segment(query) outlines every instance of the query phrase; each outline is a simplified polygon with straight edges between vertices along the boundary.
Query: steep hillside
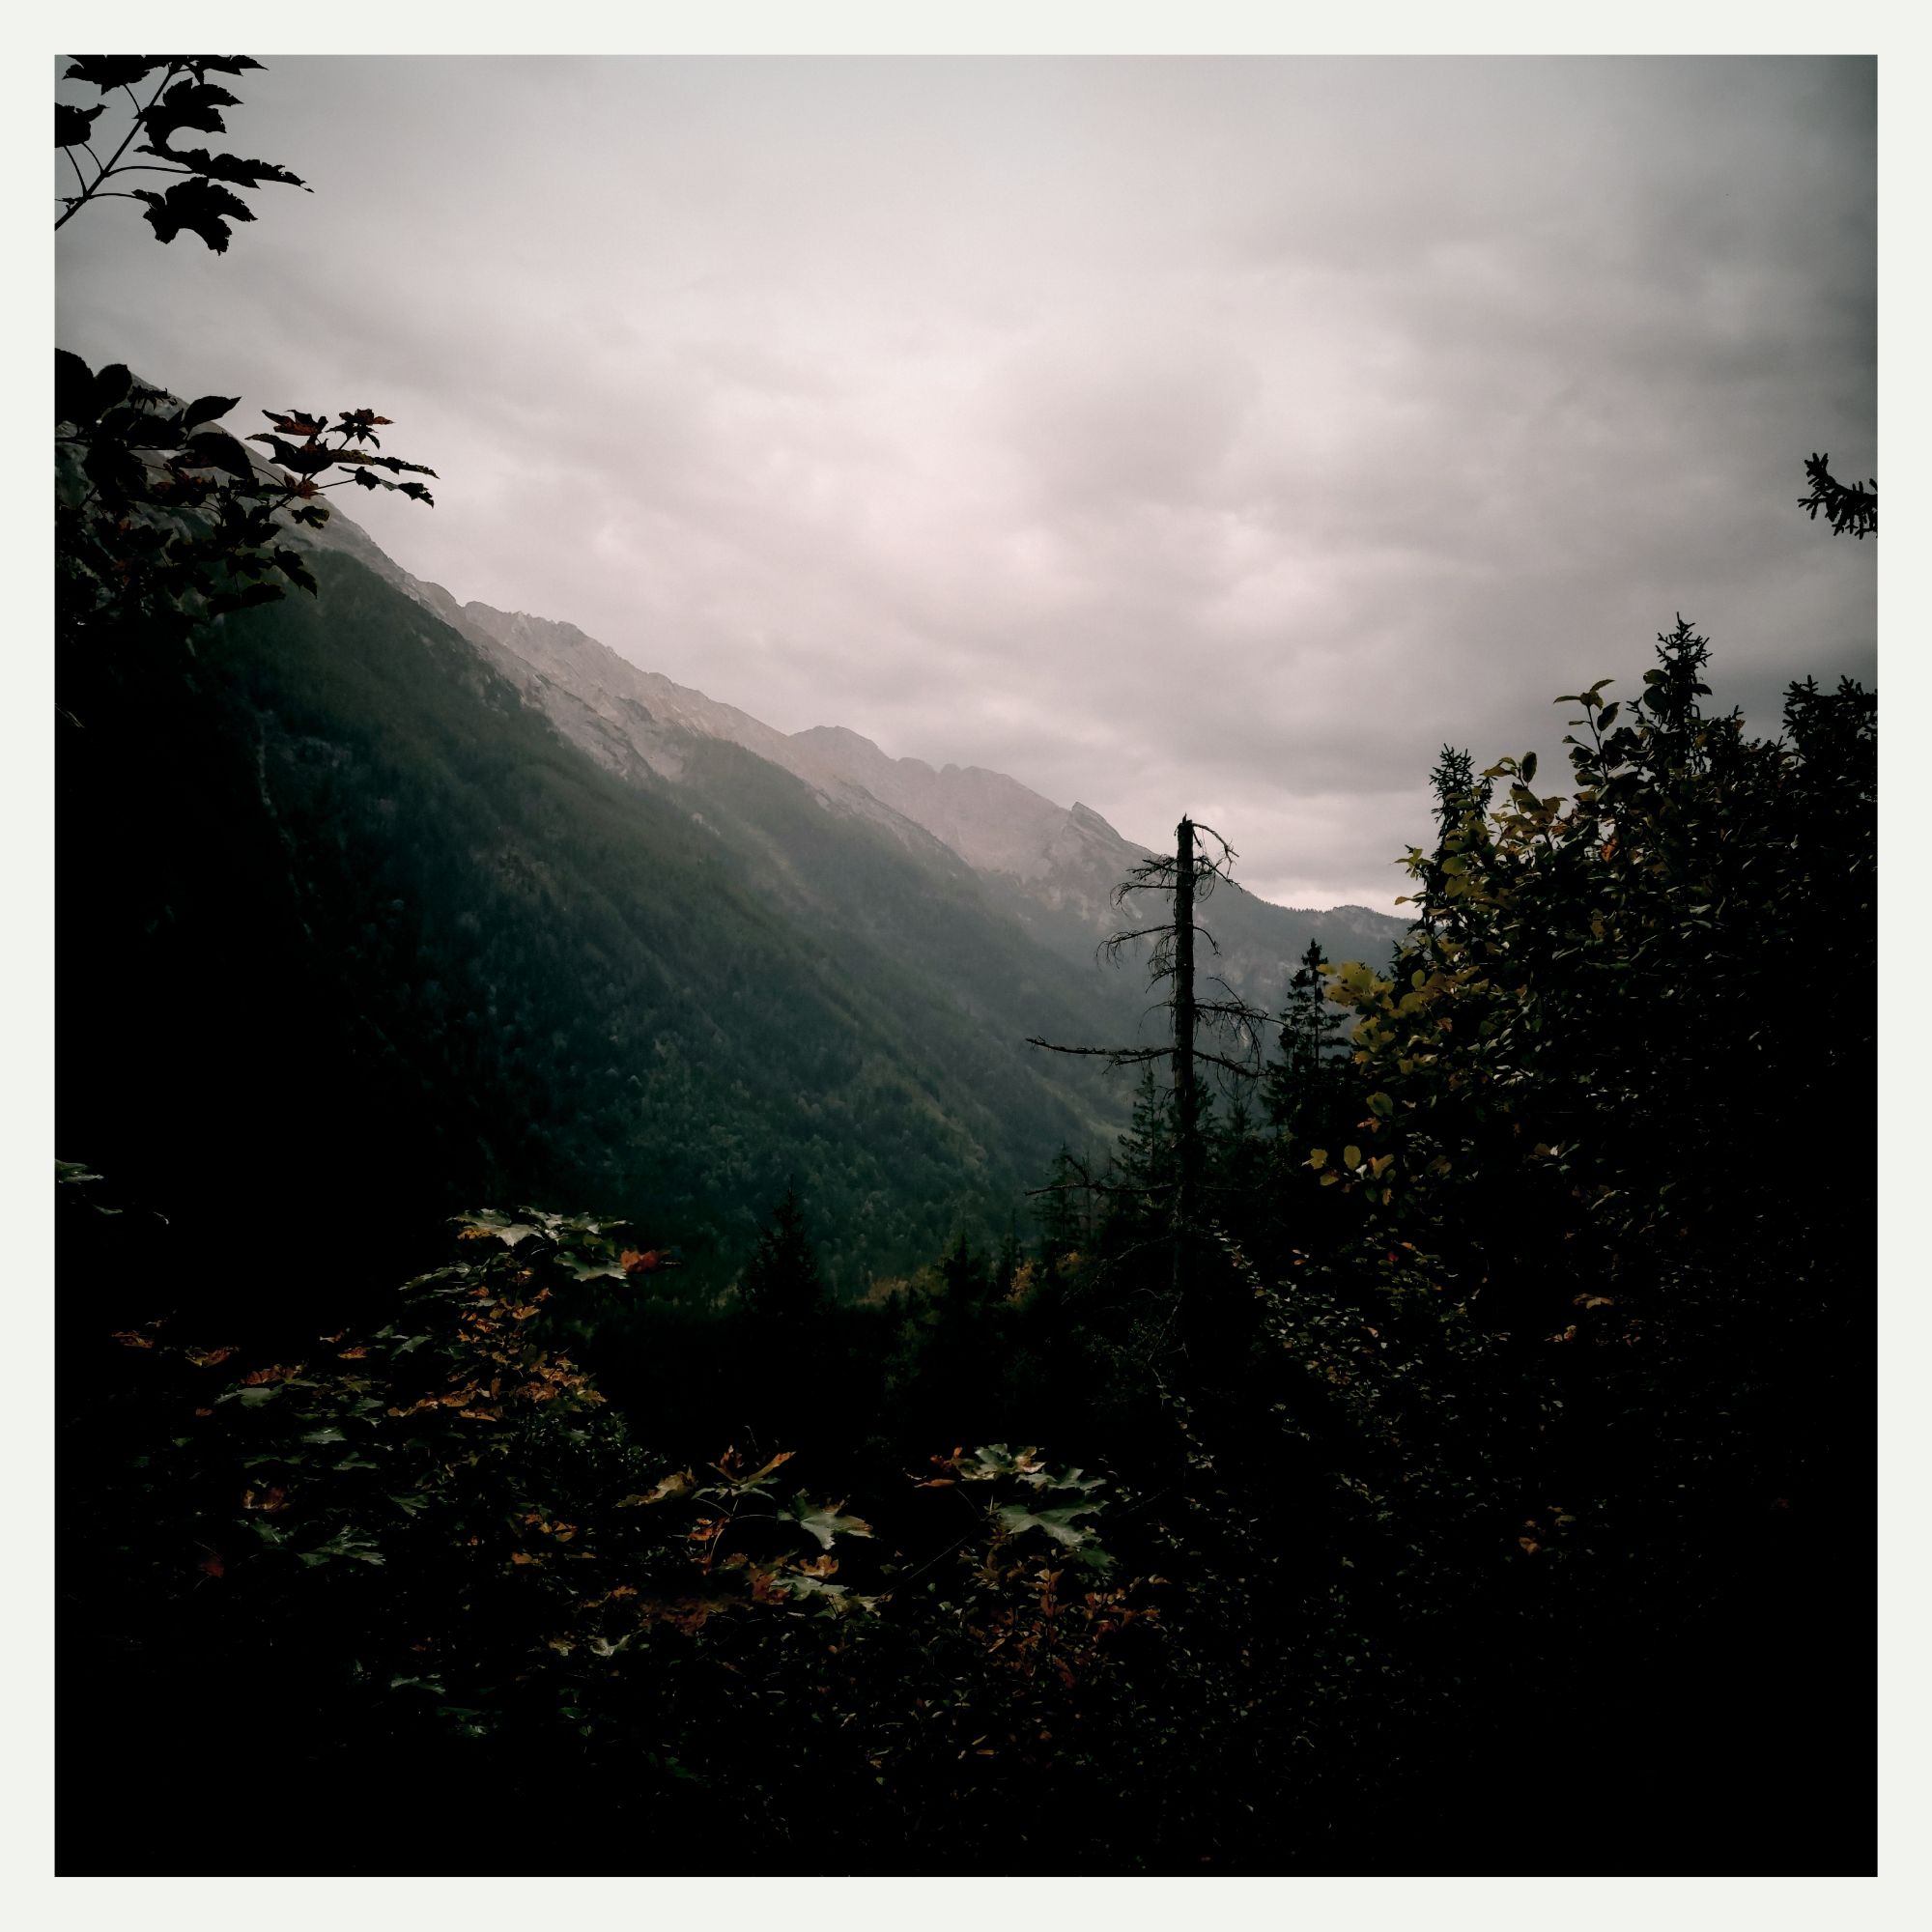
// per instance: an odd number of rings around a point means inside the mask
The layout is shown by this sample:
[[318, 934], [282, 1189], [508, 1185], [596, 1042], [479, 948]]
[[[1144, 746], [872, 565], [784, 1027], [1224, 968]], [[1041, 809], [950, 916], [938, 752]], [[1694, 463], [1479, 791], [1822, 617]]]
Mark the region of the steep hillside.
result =
[[224, 621], [191, 681], [156, 661], [77, 668], [60, 767], [63, 876], [74, 881], [63, 902], [60, 1142], [159, 1208], [261, 1253], [265, 1296], [296, 1277], [345, 1273], [303, 1253], [302, 1223], [346, 1218], [380, 1246], [432, 1243], [439, 1214], [532, 1196], [632, 1216], [647, 1241], [684, 1243], [697, 1281], [728, 1278], [786, 1179], [796, 1177], [842, 1287], [931, 1254], [961, 1225], [990, 1231], [1064, 1139], [1089, 1142], [1110, 1130], [1108, 1095], [1023, 1046], [1026, 1030], [1085, 1025], [1056, 962], [988, 906], [970, 873], [942, 851], [922, 860], [875, 824], [833, 818], [793, 777], [716, 738], [688, 738], [681, 784], [598, 768], [433, 611], [341, 554], [321, 556], [322, 593]]
[[[1140, 1011], [1143, 979], [1131, 956], [1117, 970], [1096, 964], [1094, 948], [1122, 923], [1112, 891], [1148, 854], [1083, 803], [1065, 809], [1001, 772], [891, 757], [860, 734], [842, 726], [819, 726], [787, 736], [734, 707], [641, 668], [569, 623], [456, 601], [440, 585], [419, 583], [382, 559], [395, 581], [455, 626], [575, 743], [610, 770], [702, 786], [701, 773], [717, 766], [694, 754], [700, 741], [735, 745], [802, 781], [835, 817], [876, 827], [927, 867], [964, 862], [994, 903], [1080, 975], [1079, 993], [1115, 1031]], [[1335, 962], [1360, 957], [1379, 964], [1406, 928], [1403, 921], [1365, 907], [1293, 910], [1238, 892], [1222, 894], [1207, 919], [1221, 950], [1212, 969], [1265, 1010], [1279, 1008], [1288, 973], [1313, 938]]]

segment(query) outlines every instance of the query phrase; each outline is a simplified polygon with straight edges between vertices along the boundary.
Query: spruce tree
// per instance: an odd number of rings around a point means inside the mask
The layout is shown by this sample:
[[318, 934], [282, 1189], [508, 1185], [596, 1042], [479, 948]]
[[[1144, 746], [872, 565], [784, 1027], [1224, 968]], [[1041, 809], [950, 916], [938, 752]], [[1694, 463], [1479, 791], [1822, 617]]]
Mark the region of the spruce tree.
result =
[[745, 1309], [760, 1326], [794, 1330], [809, 1327], [830, 1311], [831, 1299], [815, 1251], [807, 1234], [803, 1208], [794, 1186], [788, 1186], [773, 1211], [740, 1281], [740, 1293]]
[[1034, 1192], [1037, 1203], [1035, 1213], [1039, 1238], [1039, 1259], [1049, 1272], [1066, 1253], [1085, 1253], [1092, 1247], [1093, 1191], [1085, 1170], [1064, 1142], [1051, 1166], [1048, 1184]]
[[1305, 1131], [1332, 1087], [1346, 1017], [1329, 1006], [1324, 995], [1328, 963], [1317, 939], [1311, 939], [1290, 982], [1278, 1035], [1281, 1056], [1266, 1070], [1264, 1096], [1270, 1123], [1289, 1132]]

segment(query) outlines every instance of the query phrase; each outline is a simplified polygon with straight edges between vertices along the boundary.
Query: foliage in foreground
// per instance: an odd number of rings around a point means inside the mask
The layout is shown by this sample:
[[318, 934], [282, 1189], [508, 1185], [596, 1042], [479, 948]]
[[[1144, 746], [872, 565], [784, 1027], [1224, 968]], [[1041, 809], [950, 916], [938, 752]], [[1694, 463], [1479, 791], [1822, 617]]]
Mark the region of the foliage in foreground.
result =
[[[1150, 1093], [1096, 1209], [1049, 1193], [1038, 1249], [976, 1255], [966, 1244], [859, 1308], [826, 1299], [801, 1205], [788, 1196], [748, 1263], [738, 1308], [682, 1305], [659, 1249], [626, 1248], [613, 1227], [546, 1214], [474, 1216], [461, 1262], [411, 1283], [394, 1320], [268, 1354], [138, 1321], [85, 1359], [70, 1407], [91, 1447], [65, 1564], [92, 1688], [138, 1721], [125, 1773], [147, 1805], [186, 1752], [205, 1799], [267, 1776], [327, 1849], [263, 1848], [266, 1868], [421, 1869], [427, 1822], [505, 1806], [527, 1830], [455, 1858], [470, 1870], [1861, 1869], [1864, 1594], [1840, 1554], [1868, 1506], [1869, 1166], [1811, 1173], [1821, 1121], [1846, 1145], [1868, 1117], [1873, 715], [1863, 692], [1795, 687], [1778, 742], [1699, 712], [1704, 641], [1680, 623], [1634, 707], [1583, 693], [1572, 795], [1539, 796], [1529, 760], [1444, 768], [1438, 842], [1413, 854], [1420, 918], [1393, 968], [1342, 967], [1329, 986], [1357, 1015], [1345, 1062], [1305, 961], [1264, 1124], [1232, 1112], [1211, 1136], [1218, 1236], [1177, 1302], [1156, 1192], [1169, 1130]], [[1795, 993], [1828, 934], [1844, 996], [1827, 1016]], [[1627, 1817], [1603, 1844], [1571, 1841], [1579, 1805]], [[1691, 1710], [1697, 1748], [1659, 1750]]]
[[[271, 1704], [275, 1736], [321, 1752], [305, 1769], [266, 1746], [280, 1776], [334, 1786], [321, 1804], [381, 1833], [385, 1755], [405, 1750], [405, 1775], [433, 1763], [460, 1788], [498, 1776], [531, 1804], [636, 1817], [668, 1803], [766, 1856], [810, 1856], [800, 1833], [869, 1812], [890, 1816], [889, 1839], [914, 1829], [923, 1806], [969, 1804], [993, 1764], [1046, 1772], [1083, 1757], [1081, 1719], [1122, 1634], [1158, 1614], [1096, 1541], [1104, 1480], [999, 1444], [936, 1456], [900, 1479], [884, 1527], [802, 1481], [789, 1449], [754, 1459], [732, 1448], [689, 1466], [642, 1445], [557, 1339], [553, 1310], [592, 1293], [628, 1293], [650, 1256], [621, 1248], [612, 1228], [583, 1219], [480, 1216], [462, 1231], [475, 1256], [408, 1284], [394, 1320], [372, 1333], [320, 1335], [298, 1360], [259, 1360], [234, 1346], [174, 1337], [165, 1320], [116, 1333], [115, 1399], [92, 1418], [117, 1447], [144, 1444], [92, 1494], [83, 1549], [93, 1650], [130, 1659], [128, 1695], [144, 1704], [186, 1679], [243, 1686]], [[801, 1757], [765, 1769], [775, 1722]]]

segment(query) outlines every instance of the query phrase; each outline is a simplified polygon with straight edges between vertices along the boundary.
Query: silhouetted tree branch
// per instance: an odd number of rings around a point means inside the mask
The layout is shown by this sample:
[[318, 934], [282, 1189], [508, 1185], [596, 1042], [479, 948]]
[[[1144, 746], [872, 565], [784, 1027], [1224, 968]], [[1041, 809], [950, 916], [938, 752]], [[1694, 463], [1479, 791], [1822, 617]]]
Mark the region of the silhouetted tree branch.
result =
[[1877, 524], [1875, 476], [1868, 487], [1862, 482], [1841, 484], [1830, 474], [1828, 455], [1813, 454], [1805, 463], [1805, 472], [1811, 487], [1810, 494], [1798, 501], [1814, 522], [1822, 508], [1834, 534], [1849, 533], [1861, 540], [1867, 533], [1875, 534]]

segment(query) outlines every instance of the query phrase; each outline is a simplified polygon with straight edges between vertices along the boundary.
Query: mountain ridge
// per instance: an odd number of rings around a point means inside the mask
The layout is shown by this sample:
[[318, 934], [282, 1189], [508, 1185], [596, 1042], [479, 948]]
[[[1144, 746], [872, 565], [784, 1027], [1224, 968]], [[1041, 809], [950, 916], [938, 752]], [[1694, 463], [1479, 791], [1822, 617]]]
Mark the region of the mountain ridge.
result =
[[[1079, 801], [1064, 808], [1009, 775], [985, 767], [894, 756], [851, 726], [821, 724], [788, 735], [737, 707], [650, 670], [567, 621], [455, 599], [443, 586], [415, 579], [339, 512], [320, 535], [323, 544], [346, 548], [457, 629], [569, 738], [608, 769], [634, 777], [646, 770], [673, 785], [683, 781], [694, 737], [728, 740], [805, 781], [830, 810], [871, 822], [929, 863], [938, 862], [934, 844], [971, 868], [995, 902], [1062, 960], [1084, 961], [1122, 923], [1114, 892], [1152, 851], [1124, 838], [1102, 814]], [[1215, 969], [1245, 999], [1271, 1011], [1283, 1002], [1286, 980], [1313, 939], [1332, 963], [1386, 952], [1406, 928], [1406, 921], [1357, 904], [1320, 909], [1278, 906], [1242, 889], [1220, 899], [1209, 923], [1221, 952]]]
[[[1123, 837], [1100, 812], [1079, 801], [1065, 808], [1006, 774], [982, 767], [893, 756], [848, 725], [816, 725], [788, 735], [730, 704], [644, 668], [569, 622], [472, 602], [459, 606], [440, 585], [417, 585], [417, 593], [514, 678], [561, 731], [610, 769], [635, 773], [640, 766], [673, 785], [685, 781], [693, 738], [724, 739], [785, 770], [808, 785], [829, 809], [869, 822], [931, 863], [941, 852], [964, 865], [1031, 935], [1066, 960], [1085, 957], [1122, 923], [1114, 892], [1152, 852]], [[1245, 997], [1268, 1009], [1280, 1004], [1285, 980], [1312, 937], [1337, 964], [1360, 945], [1385, 952], [1406, 929], [1405, 921], [1363, 907], [1285, 908], [1241, 890], [1224, 900], [1214, 929], [1222, 951], [1220, 971]]]

